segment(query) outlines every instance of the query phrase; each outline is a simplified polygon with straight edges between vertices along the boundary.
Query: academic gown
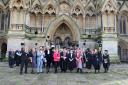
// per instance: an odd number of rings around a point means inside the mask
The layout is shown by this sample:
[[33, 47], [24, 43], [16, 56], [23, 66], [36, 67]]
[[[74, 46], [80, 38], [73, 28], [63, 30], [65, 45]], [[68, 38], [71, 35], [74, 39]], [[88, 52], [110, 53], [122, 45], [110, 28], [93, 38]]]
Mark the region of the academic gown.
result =
[[76, 66], [75, 54], [73, 53], [69, 53], [68, 56], [68, 68], [71, 72]]
[[92, 57], [91, 53], [87, 52], [86, 53], [86, 67], [87, 69], [91, 69], [92, 65]]
[[61, 56], [60, 61], [60, 65], [61, 71], [66, 71], [67, 69], [67, 53], [61, 52], [60, 55]]
[[109, 68], [110, 65], [110, 61], [108, 53], [106, 56], [104, 53], [103, 58], [103, 67], [105, 68]]
[[98, 54], [94, 54], [92, 55], [93, 57], [93, 66], [95, 70], [100, 70], [100, 60]]

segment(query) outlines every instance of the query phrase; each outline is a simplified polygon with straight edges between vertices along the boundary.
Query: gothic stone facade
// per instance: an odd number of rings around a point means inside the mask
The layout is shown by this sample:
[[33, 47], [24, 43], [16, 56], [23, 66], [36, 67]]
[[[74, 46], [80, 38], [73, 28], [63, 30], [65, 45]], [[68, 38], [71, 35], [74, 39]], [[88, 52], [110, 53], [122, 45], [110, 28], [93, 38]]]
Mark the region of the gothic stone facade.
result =
[[[38, 45], [45, 46], [52, 44], [56, 46], [67, 46], [67, 47], [71, 44], [79, 44], [80, 47], [91, 48], [91, 49], [96, 48], [101, 44], [102, 44], [102, 50], [109, 50], [110, 55], [112, 60], [117, 61], [119, 61], [118, 52], [118, 48], [119, 46], [125, 48], [127, 48], [127, 36], [126, 36], [128, 32], [127, 26], [128, 20], [127, 21], [128, 14], [127, 16], [128, 10], [128, 2], [123, 0], [90, 0], [0, 0], [0, 22], [1, 20], [0, 27], [0, 42], [1, 50], [7, 45], [7, 50], [12, 49], [20, 49], [21, 47], [21, 43], [24, 43], [26, 48], [34, 47], [36, 42]], [[124, 44], [121, 43], [123, 42]]]

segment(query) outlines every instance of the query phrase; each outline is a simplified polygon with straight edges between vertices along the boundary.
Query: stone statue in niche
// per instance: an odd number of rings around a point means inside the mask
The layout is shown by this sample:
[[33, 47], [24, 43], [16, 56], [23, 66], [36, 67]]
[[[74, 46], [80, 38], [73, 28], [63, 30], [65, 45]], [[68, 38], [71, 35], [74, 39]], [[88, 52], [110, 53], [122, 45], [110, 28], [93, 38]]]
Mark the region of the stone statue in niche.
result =
[[70, 38], [68, 37], [66, 37], [64, 42], [66, 47], [69, 47], [71, 44]]
[[78, 6], [75, 10], [77, 13], [80, 12], [80, 8], [79, 10]]
[[54, 10], [52, 6], [49, 6], [48, 9], [48, 11], [50, 11]]
[[64, 3], [63, 3], [61, 4], [60, 5], [60, 11], [65, 12], [69, 12], [70, 10], [70, 6], [68, 4]]

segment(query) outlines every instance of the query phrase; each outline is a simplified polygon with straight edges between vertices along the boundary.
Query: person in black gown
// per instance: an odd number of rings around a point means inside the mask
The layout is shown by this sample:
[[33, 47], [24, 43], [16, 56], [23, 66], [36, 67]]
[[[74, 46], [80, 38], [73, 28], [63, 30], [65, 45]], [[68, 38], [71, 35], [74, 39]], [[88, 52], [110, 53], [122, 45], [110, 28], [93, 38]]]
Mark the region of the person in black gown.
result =
[[60, 64], [61, 72], [66, 72], [67, 70], [67, 52], [65, 47], [60, 53], [61, 58], [60, 59]]
[[[86, 54], [86, 69], [89, 70], [92, 68], [92, 55], [90, 49], [87, 49]], [[87, 70], [87, 72], [88, 72], [88, 71]]]
[[70, 49], [70, 52], [67, 57], [68, 59], [68, 68], [70, 71], [71, 73], [76, 66], [76, 63], [75, 54], [72, 49], [71, 51]]
[[97, 69], [99, 74], [100, 71], [100, 65], [101, 67], [100, 63], [101, 65], [100, 60], [100, 56], [98, 54], [98, 50], [97, 52], [96, 48], [92, 54], [93, 60], [93, 66], [95, 70], [95, 73], [97, 73]]
[[108, 50], [105, 50], [104, 54], [103, 55], [103, 62], [104, 72], [107, 73], [109, 69], [110, 64], [110, 60], [108, 52]]

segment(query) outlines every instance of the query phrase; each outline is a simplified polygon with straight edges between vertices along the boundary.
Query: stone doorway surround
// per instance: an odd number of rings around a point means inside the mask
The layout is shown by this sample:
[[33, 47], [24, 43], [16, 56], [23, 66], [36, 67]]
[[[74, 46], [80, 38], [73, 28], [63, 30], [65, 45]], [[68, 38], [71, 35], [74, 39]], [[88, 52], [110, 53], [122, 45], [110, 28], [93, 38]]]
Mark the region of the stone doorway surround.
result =
[[[65, 24], [69, 29], [71, 33], [71, 35], [69, 36], [66, 37], [70, 37], [71, 36], [72, 38], [72, 42], [79, 42], [80, 40], [80, 34], [79, 27], [69, 16], [64, 14], [65, 15], [62, 15], [56, 18], [52, 21], [48, 27], [48, 29], [46, 33], [46, 37], [49, 36], [49, 40], [52, 41], [54, 41], [55, 37], [54, 37], [57, 30], [59, 26], [62, 26], [60, 25]], [[66, 36], [65, 38], [62, 40], [65, 40]]]

